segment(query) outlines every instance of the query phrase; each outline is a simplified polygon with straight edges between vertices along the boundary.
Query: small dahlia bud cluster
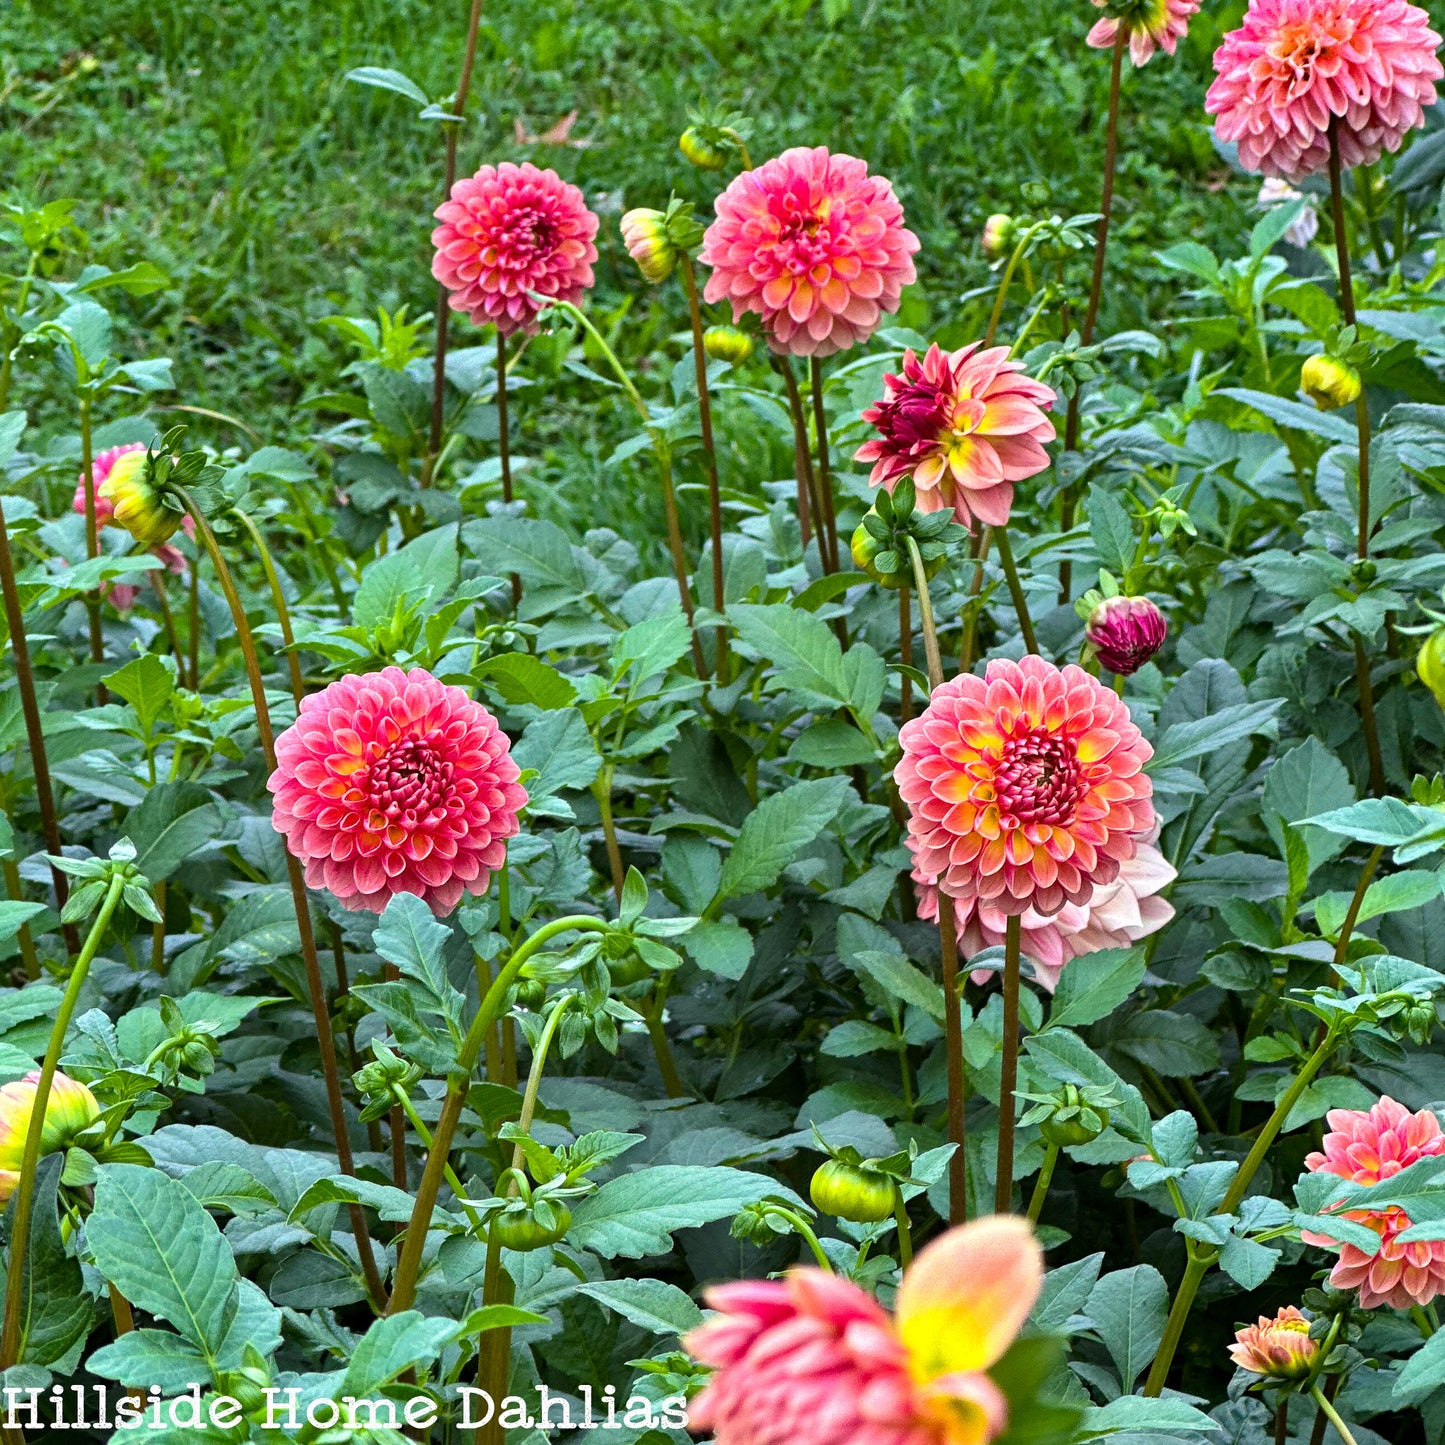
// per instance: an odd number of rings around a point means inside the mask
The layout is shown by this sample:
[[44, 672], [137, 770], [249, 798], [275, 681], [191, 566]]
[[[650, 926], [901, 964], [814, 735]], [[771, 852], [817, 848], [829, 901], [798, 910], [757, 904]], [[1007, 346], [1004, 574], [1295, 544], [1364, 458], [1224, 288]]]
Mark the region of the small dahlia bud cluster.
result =
[[1104, 574], [1105, 591], [1091, 590], [1076, 603], [1076, 610], [1085, 623], [1085, 636], [1090, 649], [1104, 667], [1117, 675], [1132, 676], [1159, 651], [1167, 635], [1167, 622], [1158, 606], [1147, 597], [1119, 595], [1112, 577]]
[[1038, 1123], [1044, 1143], [1059, 1148], [1075, 1147], [1094, 1142], [1110, 1124], [1110, 1108], [1119, 1106], [1120, 1101], [1107, 1087], [1074, 1085], [1069, 1082], [1053, 1093], [1019, 1095], [1034, 1102], [1034, 1106], [1020, 1120], [1021, 1125]]
[[950, 508], [924, 513], [915, 507], [915, 488], [911, 476], [900, 479], [892, 492], [880, 491], [874, 504], [852, 536], [851, 551], [855, 566], [886, 588], [895, 589], [916, 585], [909, 544], [910, 537], [918, 549], [925, 576], [930, 579], [942, 568], [950, 551], [967, 533]]
[[694, 216], [692, 204], [673, 196], [665, 211], [637, 207], [621, 217], [621, 234], [630, 254], [646, 281], [655, 285], [665, 282], [676, 268], [681, 257], [695, 251], [702, 242], [704, 229]]
[[360, 1116], [363, 1123], [383, 1117], [396, 1102], [396, 1089], [407, 1094], [423, 1074], [423, 1070], [399, 1056], [379, 1041], [374, 1041], [372, 1047], [374, 1058], [353, 1075], [353, 1083], [366, 1102]]

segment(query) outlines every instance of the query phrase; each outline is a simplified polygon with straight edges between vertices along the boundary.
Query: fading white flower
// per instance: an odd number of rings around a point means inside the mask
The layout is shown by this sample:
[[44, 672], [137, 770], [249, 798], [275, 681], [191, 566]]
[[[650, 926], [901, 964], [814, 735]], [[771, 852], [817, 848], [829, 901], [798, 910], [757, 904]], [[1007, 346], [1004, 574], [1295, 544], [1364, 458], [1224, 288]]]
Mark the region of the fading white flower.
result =
[[1284, 239], [1294, 246], [1302, 248], [1308, 246], [1317, 234], [1319, 224], [1317, 214], [1312, 203], [1285, 180], [1275, 177], [1268, 177], [1263, 180], [1257, 203], [1262, 210], [1271, 210], [1279, 206], [1302, 200], [1307, 201], [1284, 234]]

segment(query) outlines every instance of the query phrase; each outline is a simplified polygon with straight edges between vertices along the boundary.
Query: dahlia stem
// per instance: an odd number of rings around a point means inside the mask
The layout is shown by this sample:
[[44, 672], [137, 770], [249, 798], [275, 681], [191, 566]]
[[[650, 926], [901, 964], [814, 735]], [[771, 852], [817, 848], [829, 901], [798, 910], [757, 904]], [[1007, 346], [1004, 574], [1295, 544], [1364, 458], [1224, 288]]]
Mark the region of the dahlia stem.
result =
[[191, 566], [188, 593], [188, 627], [189, 687], [191, 691], [199, 691], [199, 646], [200, 624], [199, 589], [199, 554]]
[[974, 572], [970, 584], [968, 600], [964, 605], [959, 670], [961, 674], [971, 672], [974, 665], [979, 601], [984, 573], [984, 566], [992, 544], [992, 529], [984, 525], [975, 541], [973, 550]]
[[[501, 474], [503, 501], [508, 504], [514, 500], [514, 494], [510, 450], [510, 425], [508, 404], [507, 367], [507, 344], [505, 335], [498, 326], [496, 338], [496, 401], [498, 417], [498, 452]], [[513, 573], [510, 578], [514, 610], [521, 602], [522, 588], [520, 575]]]
[[506, 997], [525, 963], [551, 939], [569, 931], [607, 932], [611, 925], [591, 915], [569, 915], [541, 927], [519, 946], [497, 976], [480, 1005], [458, 1053], [456, 1068], [448, 1077], [448, 1089], [418, 1189], [395, 1272], [392, 1294], [385, 1313], [392, 1315], [408, 1310], [414, 1301], [416, 1283], [426, 1236], [449, 1156], [452, 1139], [466, 1101], [469, 1084], [488, 1031], [502, 1013]]
[[[92, 400], [87, 390], [82, 390], [79, 399], [80, 433], [82, 456], [82, 475], [86, 479], [83, 490], [87, 557], [92, 561], [99, 556], [98, 529], [92, 436]], [[85, 601], [88, 619], [91, 661], [96, 664], [104, 663], [104, 651], [101, 618], [102, 602], [98, 588], [86, 593]], [[107, 699], [106, 688], [97, 684], [97, 699], [103, 705]]]
[[795, 468], [797, 472], [799, 518], [803, 545], [806, 550], [816, 522], [820, 561], [825, 572], [829, 570], [821, 507], [818, 501], [805, 415], [797, 382], [790, 363], [786, 357], [773, 356], [770, 361], [784, 382], [795, 436]]
[[670, 975], [664, 974], [654, 986], [652, 997], [644, 1016], [647, 1029], [666, 1094], [671, 1099], [687, 1097], [688, 1091], [677, 1068], [665, 1027], [664, 1018], [666, 1000], [670, 984]]
[[[436, 313], [436, 338], [433, 372], [433, 387], [428, 448], [423, 464], [420, 483], [423, 488], [431, 486], [436, 459], [440, 452], [445, 408], [445, 364], [448, 345], [449, 312], [447, 288], [439, 283]], [[443, 201], [449, 198], [456, 176], [456, 161], [459, 129], [465, 113], [475, 59], [482, 0], [472, 0], [463, 59], [452, 111], [457, 120], [444, 123], [445, 139], [445, 180]]]
[[[1122, 22], [1118, 25], [1113, 49], [1099, 228], [1097, 234], [1089, 300], [1080, 335], [1082, 346], [1089, 346], [1092, 342], [1101, 302], [1116, 174], [1119, 117], [1123, 58], [1128, 41], [1127, 28]], [[1066, 412], [1065, 450], [1077, 451], [1079, 447], [1081, 391], [1076, 388]], [[1064, 488], [1061, 501], [1061, 530], [1067, 533], [1073, 526], [1077, 499], [1073, 486]], [[1072, 565], [1066, 560], [1060, 563], [1060, 601], [1066, 605], [1071, 597]]]
[[[33, 981], [40, 977], [40, 965], [28, 923], [21, 925], [18, 931], [18, 943], [27, 979]], [[3, 870], [7, 896], [13, 901], [24, 901], [24, 891], [17, 864], [13, 858], [7, 858], [0, 865]]]
[[1002, 317], [1013, 276], [1035, 234], [1041, 227], [1042, 223], [1036, 223], [1027, 229], [1014, 248], [1000, 280], [987, 328], [981, 345], [984, 350], [992, 345]]
[[913, 1252], [910, 1223], [904, 1199], [901, 1191], [895, 1187], [894, 1206], [894, 1218], [898, 1233], [899, 1265], [906, 1270], [912, 1262]]
[[178, 679], [184, 687], [186, 681], [185, 656], [176, 627], [165, 584], [165, 569], [152, 569], [149, 575], [156, 596], [158, 609], [162, 615], [163, 624], [172, 653], [176, 662]]
[[999, 1130], [998, 1134], [995, 1206], [999, 1214], [1010, 1212], [1012, 1204], [1018, 1058], [1021, 920], [1017, 913], [1007, 915], [1005, 942], [1005, 968], [1003, 980], [1003, 1024]]
[[1289, 1432], [1288, 1427], [1288, 1394], [1280, 1398], [1275, 1410], [1274, 1445], [1287, 1445]]
[[0, 1331], [0, 1371], [17, 1364], [20, 1342], [20, 1320], [23, 1276], [26, 1272], [29, 1237], [33, 1211], [35, 1178], [41, 1153], [42, 1134], [51, 1090], [65, 1038], [88, 972], [122, 896], [126, 878], [118, 871], [113, 871], [102, 902], [73, 967], [51, 1030], [31, 1106], [10, 1232], [7, 1275], [2, 1327]]
[[[337, 979], [339, 996], [349, 996], [349, 980], [343, 936], [340, 927], [334, 920], [327, 919], [332, 945], [333, 964]], [[345, 1031], [349, 1061], [353, 1075], [361, 1071], [362, 1063], [357, 1046], [354, 1027], [348, 1022]], [[369, 1120], [366, 1125], [369, 1144], [372, 1152], [380, 1154], [384, 1149], [378, 1120]]]
[[1047, 1148], [1046, 1155], [1035, 1185], [1027, 1212], [1028, 1221], [1032, 1224], [1036, 1224], [1040, 1216], [1052, 1179], [1061, 1147], [1056, 1144], [1050, 1144]]
[[[688, 302], [705, 469], [709, 488], [709, 515], [712, 556], [713, 611], [725, 616], [723, 538], [723, 526], [718, 465], [715, 446], [700, 300], [695, 271], [690, 254], [683, 250], [679, 255], [679, 268]], [[728, 682], [728, 629], [725, 621], [715, 632], [715, 676], [720, 684]]]
[[625, 883], [625, 870], [616, 833], [611, 794], [612, 766], [605, 762], [592, 786], [592, 792], [598, 807], [613, 889], [616, 899], [621, 899]]
[[[909, 588], [905, 585], [899, 588], [899, 641], [901, 666], [906, 669], [912, 666], [912, 626]], [[904, 671], [899, 678], [900, 696], [900, 724], [909, 720], [912, 715], [912, 680]]]
[[999, 556], [1016, 614], [1026, 651], [1035, 654], [1039, 651], [1025, 595], [1022, 588], [1013, 556], [1006, 526], [999, 526], [991, 529], [991, 534], [996, 537]]
[[830, 454], [821, 363], [816, 356], [809, 360], [810, 385], [818, 463], [817, 477], [819, 498], [821, 505], [820, 529], [827, 535], [831, 570], [837, 573], [840, 563], [835, 508], [831, 479]]
[[930, 692], [942, 685], [944, 679], [935, 623], [931, 602], [928, 580], [916, 539], [909, 535], [906, 539], [919, 601], [921, 627], [924, 644]]
[[1336, 970], [1346, 961], [1350, 940], [1363, 904], [1364, 898], [1383, 855], [1383, 845], [1375, 845], [1363, 866], [1340, 930], [1333, 957], [1332, 964]]
[[165, 915], [167, 886], [164, 879], [155, 884], [155, 900], [161, 917], [152, 924], [151, 968], [157, 975], [165, 976], [165, 948], [166, 932]]
[[532, 299], [547, 307], [560, 311], [576, 320], [598, 346], [621, 383], [652, 440], [661, 482], [671, 552], [680, 601], [691, 632], [691, 645], [695, 668], [699, 678], [706, 674], [705, 661], [694, 623], [694, 610], [689, 583], [672, 472], [671, 455], [665, 439], [655, 428], [646, 404], [611, 346], [581, 310], [570, 303], [528, 292]]
[[[424, 1121], [417, 1112], [408, 1094], [398, 1085], [393, 1085], [393, 1096], [414, 1129], [424, 1149], [432, 1149], [432, 1136]], [[472, 1226], [479, 1234], [484, 1227], [482, 1218], [471, 1205], [465, 1202], [466, 1191], [449, 1163], [444, 1170], [444, 1177]]]
[[[339, 1166], [344, 1175], [356, 1177], [340, 1083], [332, 1023], [323, 985], [304, 878], [298, 861], [288, 849], [284, 849], [300, 944], [320, 1053]], [[228, 604], [245, 663], [256, 716], [259, 739], [269, 773], [277, 768], [273, 730], [254, 637], [232, 575], [205, 515], [188, 492], [178, 486], [174, 490], [195, 523], [197, 535], [212, 564]], [[348, 1210], [368, 1291], [375, 1307], [381, 1309], [385, 1300], [384, 1286], [375, 1259], [364, 1211], [359, 1204], [349, 1204]]]
[[783, 1205], [764, 1204], [759, 1212], [764, 1215], [773, 1215], [785, 1221], [804, 1239], [813, 1255], [818, 1267], [828, 1273], [835, 1273], [833, 1266], [807, 1219], [798, 1211]]
[[[46, 850], [52, 858], [62, 856], [62, 845], [53, 795], [43, 728], [6, 521], [0, 507], [0, 589], [13, 653], [17, 684], [25, 724], [28, 750], [35, 782], [36, 798]], [[51, 861], [50, 866], [57, 907], [63, 912], [69, 893], [67, 876]], [[79, 949], [79, 939], [73, 924], [62, 924], [62, 933], [68, 953], [73, 954]]]
[[1354, 1437], [1332, 1403], [1324, 1394], [1316, 1383], [1311, 1389], [1311, 1396], [1319, 1408], [1322, 1414], [1334, 1427], [1345, 1445], [1357, 1445]]
[[288, 606], [277, 569], [269, 548], [261, 531], [247, 513], [238, 509], [234, 512], [256, 548], [267, 578], [283, 640], [288, 663], [293, 696], [299, 710], [305, 695], [305, 687]]
[[[1251, 1150], [1235, 1175], [1215, 1214], [1233, 1214], [1244, 1197], [1254, 1176], [1273, 1144], [1290, 1113], [1334, 1048], [1336, 1041], [1335, 1029], [1327, 1027], [1323, 1037], [1275, 1108], [1257, 1136]], [[1212, 1262], [1211, 1255], [1192, 1253], [1192, 1242], [1186, 1241], [1191, 1248], [1188, 1266], [1172, 1305], [1164, 1336], [1152, 1366], [1143, 1392], [1146, 1397], [1156, 1398], [1162, 1393], [1174, 1355], [1184, 1331], [1199, 1285]]]
[[[1328, 1418], [1323, 1411], [1318, 1411], [1310, 1435], [1309, 1445], [1322, 1445]], [[1332, 1374], [1325, 1379], [1323, 1390], [1324, 1397], [1332, 1402], [1344, 1377], [1339, 1374]]]

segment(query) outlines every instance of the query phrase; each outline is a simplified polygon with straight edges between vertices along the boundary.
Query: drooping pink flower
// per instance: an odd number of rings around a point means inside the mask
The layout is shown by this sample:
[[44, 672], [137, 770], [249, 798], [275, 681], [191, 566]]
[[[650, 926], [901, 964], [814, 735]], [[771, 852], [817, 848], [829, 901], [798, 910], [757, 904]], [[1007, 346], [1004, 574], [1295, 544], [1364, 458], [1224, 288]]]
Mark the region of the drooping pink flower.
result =
[[[1036, 981], [1049, 992], [1054, 992], [1064, 967], [1074, 960], [1104, 949], [1124, 948], [1164, 927], [1174, 916], [1174, 907], [1157, 893], [1176, 879], [1178, 873], [1152, 842], [1137, 841], [1134, 856], [1122, 862], [1114, 882], [1097, 887], [1086, 905], [1067, 903], [1056, 913], [1047, 917], [1030, 908], [1020, 916], [1021, 950], [1034, 964]], [[1007, 916], [1001, 909], [973, 900], [955, 902], [955, 926], [960, 956], [966, 960], [987, 948], [1004, 945]], [[912, 870], [919, 918], [934, 922], [938, 916], [937, 881], [922, 874], [916, 864]], [[987, 981], [988, 969], [974, 972], [976, 982]]]
[[479, 325], [494, 323], [505, 336], [519, 330], [535, 333], [539, 306], [527, 292], [575, 304], [592, 285], [599, 218], [588, 210], [581, 191], [550, 170], [504, 162], [497, 167], [483, 166], [475, 175], [457, 181], [435, 215], [442, 223], [433, 230], [433, 275], [450, 291], [449, 306]]
[[1042, 1253], [1027, 1222], [1016, 1217], [990, 1216], [951, 1230], [919, 1253], [900, 1285], [894, 1318], [857, 1284], [818, 1269], [798, 1269], [782, 1281], [746, 1281], [710, 1289], [706, 1300], [719, 1313], [685, 1339], [685, 1348], [717, 1373], [691, 1406], [690, 1429], [711, 1432], [717, 1445], [985, 1445], [1006, 1427], [1008, 1402], [986, 1371], [1000, 1359], [1023, 1325], [1042, 1283]]
[[1103, 666], [1112, 672], [1124, 676], [1133, 675], [1158, 652], [1167, 635], [1167, 622], [1158, 606], [1147, 597], [1115, 596], [1101, 600], [1089, 616], [1085, 626], [1086, 637]]
[[1034, 654], [1017, 661], [993, 659], [983, 678], [967, 674], [936, 687], [925, 710], [900, 730], [902, 754], [895, 771], [919, 870], [949, 896], [969, 906], [978, 903], [1008, 914], [1056, 915], [1066, 904], [1088, 904], [1097, 889], [1112, 884], [1154, 822], [1150, 780], [1142, 770], [1152, 752], [1121, 699], [1076, 665], [1059, 668]]
[[1424, 123], [1424, 110], [1436, 100], [1435, 82], [1445, 73], [1435, 53], [1441, 42], [1426, 11], [1403, 0], [1252, 0], [1240, 28], [1227, 34], [1213, 58], [1217, 76], [1206, 97], [1205, 110], [1216, 117], [1216, 134], [1222, 141], [1237, 141], [1240, 164], [1250, 170], [1292, 181], [1328, 169], [1329, 135], [1333, 126], [1344, 167], [1375, 163], [1384, 150], [1397, 151], [1405, 134]]
[[507, 738], [490, 712], [459, 687], [445, 686], [425, 670], [390, 667], [366, 676], [349, 675], [303, 700], [297, 722], [276, 740], [277, 768], [267, 783], [274, 797], [273, 826], [286, 837], [288, 849], [305, 864], [307, 885], [326, 888], [349, 908], [381, 912], [396, 893], [416, 893], [441, 915], [455, 907], [464, 892], [483, 893], [505, 856], [505, 841], [518, 831], [518, 813], [528, 800]]
[[1093, 0], [1093, 4], [1107, 12], [1088, 32], [1086, 43], [1093, 48], [1113, 49], [1121, 25], [1125, 31], [1131, 60], [1135, 67], [1144, 66], [1158, 48], [1173, 56], [1179, 40], [1186, 35], [1190, 18], [1199, 10], [1199, 0]]
[[[1339, 1257], [1328, 1282], [1340, 1289], [1358, 1289], [1361, 1306], [1368, 1309], [1384, 1305], [1403, 1310], [1428, 1304], [1445, 1290], [1445, 1241], [1400, 1242], [1398, 1236], [1412, 1225], [1407, 1212], [1395, 1206], [1382, 1210], [1345, 1210], [1342, 1217], [1361, 1223], [1381, 1236], [1378, 1250], [1370, 1254], [1350, 1242], [1341, 1244], [1318, 1234], [1304, 1234], [1306, 1242], [1339, 1249]], [[1367, 1112], [1341, 1109], [1326, 1114], [1330, 1131], [1323, 1138], [1323, 1151], [1307, 1155], [1305, 1168], [1368, 1185], [1389, 1179], [1418, 1160], [1445, 1153], [1445, 1134], [1436, 1115], [1428, 1109], [1413, 1113], [1386, 1095]]]
[[911, 349], [904, 352], [902, 375], [884, 375], [885, 398], [862, 415], [880, 434], [859, 447], [854, 460], [873, 463], [869, 483], [892, 491], [901, 477], [913, 477], [919, 511], [932, 512], [952, 508], [959, 523], [970, 526], [973, 516], [990, 525], [1005, 525], [1013, 500], [1013, 485], [1046, 469], [1050, 460], [1043, 446], [1057, 435], [1045, 412], [1057, 398], [1051, 388], [1028, 377], [1006, 347], [983, 348], [977, 343], [946, 354], [935, 343], [921, 360]]
[[1296, 1306], [1289, 1306], [1279, 1310], [1274, 1318], [1260, 1316], [1256, 1325], [1243, 1326], [1236, 1332], [1235, 1343], [1228, 1348], [1234, 1364], [1249, 1372], [1275, 1380], [1293, 1380], [1308, 1376], [1319, 1347], [1309, 1334], [1310, 1321]]
[[[143, 443], [131, 443], [116, 446], [96, 454], [92, 460], [91, 475], [95, 492], [95, 511], [97, 528], [102, 529], [113, 520], [115, 508], [112, 499], [100, 492], [105, 483], [143, 465], [147, 450]], [[102, 586], [103, 595], [121, 612], [134, 605], [141, 589], [134, 583], [115, 583]], [[170, 574], [185, 575], [187, 563], [184, 553], [168, 541], [151, 548], [151, 554], [162, 560]], [[72, 510], [82, 515], [86, 512], [86, 479], [83, 471], [78, 477]], [[187, 512], [181, 520], [181, 528], [187, 537], [193, 539], [195, 534], [194, 520]]]
[[759, 314], [774, 352], [824, 357], [867, 340], [887, 312], [897, 312], [902, 289], [916, 279], [912, 258], [920, 242], [904, 225], [903, 209], [886, 178], [869, 175], [866, 161], [820, 148], [794, 148], [735, 178], [716, 201], [716, 218], [706, 232], [700, 258], [712, 271], [703, 294], [708, 302], [731, 301], [734, 323], [749, 311]]

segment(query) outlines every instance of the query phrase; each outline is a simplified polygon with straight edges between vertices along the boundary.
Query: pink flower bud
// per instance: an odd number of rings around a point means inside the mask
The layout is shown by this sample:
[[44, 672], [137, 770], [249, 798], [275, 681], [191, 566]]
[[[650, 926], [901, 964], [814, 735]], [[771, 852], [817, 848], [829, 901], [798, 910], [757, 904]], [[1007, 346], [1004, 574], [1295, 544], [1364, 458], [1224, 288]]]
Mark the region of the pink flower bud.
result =
[[1295, 1306], [1282, 1308], [1273, 1319], [1260, 1315], [1257, 1324], [1241, 1327], [1236, 1333], [1236, 1342], [1230, 1348], [1230, 1354], [1235, 1364], [1248, 1372], [1276, 1380], [1300, 1379], [1309, 1374], [1319, 1343], [1309, 1336], [1310, 1321]]
[[1157, 605], [1146, 597], [1117, 596], [1100, 601], [1086, 622], [1085, 635], [1103, 666], [1114, 673], [1129, 676], [1138, 671], [1161, 647], [1167, 634], [1167, 622]]

